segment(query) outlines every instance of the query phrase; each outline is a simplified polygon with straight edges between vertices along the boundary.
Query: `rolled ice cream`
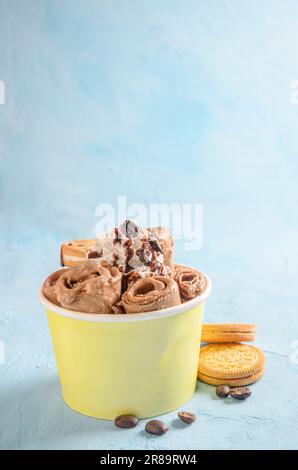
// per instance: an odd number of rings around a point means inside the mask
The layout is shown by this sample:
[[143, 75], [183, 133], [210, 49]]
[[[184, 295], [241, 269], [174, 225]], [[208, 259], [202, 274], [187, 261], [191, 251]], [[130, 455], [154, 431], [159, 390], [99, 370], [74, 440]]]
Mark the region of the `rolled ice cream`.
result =
[[184, 302], [192, 299], [203, 292], [206, 288], [207, 284], [207, 280], [205, 276], [199, 271], [193, 268], [186, 267], [182, 265], [175, 265], [174, 270], [174, 278], [178, 285], [181, 298], [181, 301]]
[[113, 306], [120, 300], [121, 292], [121, 286], [122, 274], [117, 267], [110, 265], [104, 261], [97, 263], [93, 263], [88, 261], [78, 266], [68, 270], [60, 276], [55, 285], [55, 290], [58, 302], [63, 306], [72, 310], [88, 312], [89, 313], [113, 313]]
[[176, 282], [172, 278], [163, 276], [153, 276], [140, 279], [133, 284], [122, 296], [121, 302], [126, 313], [136, 313], [147, 312], [167, 308], [181, 303], [178, 286]]

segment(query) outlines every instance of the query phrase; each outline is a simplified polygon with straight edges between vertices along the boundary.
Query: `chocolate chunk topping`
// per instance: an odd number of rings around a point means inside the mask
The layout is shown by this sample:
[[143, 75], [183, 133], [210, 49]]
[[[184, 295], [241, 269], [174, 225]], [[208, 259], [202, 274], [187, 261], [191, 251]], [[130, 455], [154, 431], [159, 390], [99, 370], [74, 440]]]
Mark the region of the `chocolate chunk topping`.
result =
[[145, 264], [147, 264], [147, 260], [146, 262], [144, 255], [144, 251], [142, 249], [138, 249], [136, 252], [136, 253], [142, 263], [143, 262]]
[[60, 264], [63, 268], [65, 265], [63, 257], [63, 254], [62, 247], [61, 245], [60, 252]]
[[125, 268], [125, 272], [128, 272], [132, 270], [133, 269], [129, 264], [129, 262], [132, 258], [134, 254], [134, 249], [132, 244], [132, 240], [127, 240], [124, 244], [126, 252], [126, 259]]
[[99, 252], [95, 250], [88, 252], [88, 259], [98, 258], [101, 257], [103, 252], [102, 253], [102, 249], [101, 252]]
[[115, 254], [114, 252], [113, 254], [113, 265], [117, 265], [117, 263], [119, 259], [119, 255]]
[[163, 254], [163, 250], [159, 242], [157, 241], [159, 240], [154, 239], [150, 239], [149, 242], [151, 246], [155, 251], [160, 253]]
[[139, 232], [139, 229], [137, 225], [133, 222], [129, 220], [127, 220], [121, 224], [119, 228], [119, 231], [125, 236], [129, 238], [136, 238]]
[[113, 241], [114, 246], [115, 245], [117, 244], [121, 244], [121, 237], [119, 237], [119, 229], [117, 228], [114, 229], [115, 237]]

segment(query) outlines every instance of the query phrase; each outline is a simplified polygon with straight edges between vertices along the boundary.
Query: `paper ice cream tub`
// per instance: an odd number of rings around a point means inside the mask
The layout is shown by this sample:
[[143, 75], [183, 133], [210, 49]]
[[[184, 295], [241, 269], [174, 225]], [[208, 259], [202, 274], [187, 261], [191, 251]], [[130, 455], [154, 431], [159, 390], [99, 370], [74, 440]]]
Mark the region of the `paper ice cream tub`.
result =
[[202, 294], [180, 305], [161, 310], [137, 314], [92, 314], [74, 311], [55, 305], [46, 298], [42, 292], [40, 296], [42, 304], [46, 307], [61, 385], [63, 399], [73, 410], [92, 417], [113, 420], [117, 415], [132, 414], [140, 418], [147, 418], [160, 415], [177, 409], [191, 399], [196, 387], [204, 307], [205, 301], [211, 291], [211, 282], [206, 274], [207, 286]]

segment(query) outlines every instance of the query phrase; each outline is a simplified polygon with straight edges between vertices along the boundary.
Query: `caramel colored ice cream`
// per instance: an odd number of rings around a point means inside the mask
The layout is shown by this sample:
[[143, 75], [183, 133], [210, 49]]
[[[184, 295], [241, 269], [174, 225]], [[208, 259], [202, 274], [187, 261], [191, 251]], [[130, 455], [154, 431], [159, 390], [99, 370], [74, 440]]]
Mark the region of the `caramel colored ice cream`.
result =
[[117, 267], [110, 265], [104, 261], [97, 264], [88, 261], [76, 267], [69, 269], [58, 278], [55, 285], [55, 289], [57, 300], [62, 306], [73, 310], [91, 313], [113, 313], [113, 306], [120, 300], [121, 292], [121, 286], [122, 274]]
[[174, 278], [178, 285], [182, 303], [192, 299], [203, 292], [207, 286], [207, 280], [203, 274], [199, 271], [195, 269], [176, 264], [174, 267]]
[[58, 280], [62, 274], [63, 274], [70, 269], [66, 268], [67, 269], [61, 269], [51, 274], [46, 280], [43, 285], [43, 292], [46, 297], [53, 303], [60, 306], [61, 305], [58, 300], [55, 287]]
[[122, 296], [121, 302], [126, 313], [136, 313], [147, 312], [167, 308], [181, 303], [178, 286], [176, 282], [172, 278], [163, 276], [154, 276], [141, 279], [135, 282]]

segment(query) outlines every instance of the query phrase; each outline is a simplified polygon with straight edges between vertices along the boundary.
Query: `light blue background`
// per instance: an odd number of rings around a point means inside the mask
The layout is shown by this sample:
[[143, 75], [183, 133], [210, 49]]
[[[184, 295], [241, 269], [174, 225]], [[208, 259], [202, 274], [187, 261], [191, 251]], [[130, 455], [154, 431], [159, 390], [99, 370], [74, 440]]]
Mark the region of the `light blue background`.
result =
[[[297, 32], [298, 2], [294, 0], [141, 0], [0, 0], [0, 79], [6, 84], [6, 105], [0, 105], [1, 223], [0, 256], [1, 298], [0, 339], [5, 343], [6, 361], [0, 367], [0, 447], [8, 448], [180, 449], [297, 448], [298, 411], [297, 400], [298, 367], [290, 363], [291, 342], [298, 339], [297, 300], [297, 281], [298, 249], [297, 236], [298, 106], [291, 101], [291, 82], [298, 78]], [[205, 270], [213, 280], [214, 288], [206, 309], [206, 321], [258, 323], [257, 343], [266, 351], [268, 361], [267, 374], [253, 389], [253, 397], [244, 403], [215, 400], [213, 388], [200, 384], [193, 400], [186, 406], [199, 415], [198, 423], [181, 430], [174, 413], [163, 418], [173, 426], [167, 436], [157, 439], [143, 434], [143, 423], [136, 429], [123, 432], [109, 423], [75, 414], [62, 402], [47, 323], [38, 299], [39, 286], [49, 272], [57, 269], [60, 243], [68, 239], [92, 237], [96, 219], [93, 211], [100, 202], [115, 203], [118, 195], [126, 195], [129, 202], [204, 203], [204, 246], [199, 252], [184, 252], [181, 242], [177, 244], [176, 258]]]

